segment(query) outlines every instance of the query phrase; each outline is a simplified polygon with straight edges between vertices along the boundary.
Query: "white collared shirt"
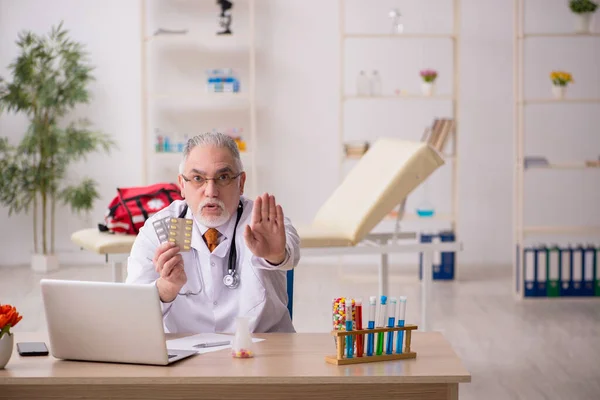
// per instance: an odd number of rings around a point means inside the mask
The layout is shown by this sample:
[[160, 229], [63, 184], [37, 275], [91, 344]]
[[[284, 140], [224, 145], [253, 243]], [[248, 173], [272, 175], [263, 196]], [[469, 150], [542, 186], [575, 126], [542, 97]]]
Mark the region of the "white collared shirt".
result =
[[[243, 235], [246, 226], [251, 220], [253, 201], [242, 197], [243, 211], [236, 230], [236, 244], [237, 256], [236, 269], [240, 282], [236, 289], [227, 288], [222, 281], [227, 272], [229, 255], [237, 213], [233, 214], [228, 222], [217, 228], [220, 233], [219, 244], [211, 254], [201, 235], [208, 229], [195, 219], [191, 210], [187, 210], [186, 218], [194, 218], [191, 250], [182, 254], [187, 280], [175, 300], [170, 303], [162, 303], [164, 325], [167, 332], [177, 333], [220, 332], [235, 332], [235, 317], [240, 316], [248, 316], [252, 318], [250, 327], [253, 332], [295, 332], [287, 308], [287, 300], [286, 271], [296, 266], [299, 261], [299, 236], [287, 217], [285, 219], [286, 241], [286, 259], [279, 265], [275, 266], [253, 255], [247, 247]], [[138, 234], [128, 259], [128, 272], [126, 282], [154, 284], [159, 277], [152, 262], [156, 249], [160, 244], [152, 224], [154, 220], [170, 216], [178, 217], [185, 206], [185, 202], [178, 200], [149, 218]]]

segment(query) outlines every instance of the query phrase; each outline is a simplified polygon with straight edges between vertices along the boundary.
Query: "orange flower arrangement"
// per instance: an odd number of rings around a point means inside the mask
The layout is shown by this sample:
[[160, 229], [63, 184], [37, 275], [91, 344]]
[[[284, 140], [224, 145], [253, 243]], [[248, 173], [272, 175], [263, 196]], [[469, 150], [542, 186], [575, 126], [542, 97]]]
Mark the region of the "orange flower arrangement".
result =
[[0, 305], [0, 338], [5, 334], [10, 334], [10, 328], [15, 326], [22, 318], [17, 311], [15, 307], [7, 304], [8, 305]]

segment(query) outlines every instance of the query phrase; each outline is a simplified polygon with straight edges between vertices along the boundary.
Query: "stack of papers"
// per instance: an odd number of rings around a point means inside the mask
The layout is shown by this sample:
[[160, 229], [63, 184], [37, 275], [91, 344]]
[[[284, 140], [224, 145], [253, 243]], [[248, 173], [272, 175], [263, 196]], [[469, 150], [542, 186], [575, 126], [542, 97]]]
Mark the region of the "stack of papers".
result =
[[[168, 349], [177, 350], [194, 350], [201, 354], [227, 349], [232, 347], [231, 343], [234, 339], [234, 335], [219, 334], [213, 333], [203, 333], [177, 339], [167, 340], [166, 344]], [[253, 338], [254, 343], [266, 340], [265, 339]]]

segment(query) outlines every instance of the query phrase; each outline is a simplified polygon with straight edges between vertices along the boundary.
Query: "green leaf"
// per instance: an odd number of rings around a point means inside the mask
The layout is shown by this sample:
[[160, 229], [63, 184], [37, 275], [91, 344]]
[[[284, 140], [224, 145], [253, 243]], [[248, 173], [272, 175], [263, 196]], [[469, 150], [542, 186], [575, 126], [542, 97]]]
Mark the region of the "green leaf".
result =
[[11, 324], [6, 324], [0, 331], [0, 340], [4, 334], [6, 334], [10, 335], [10, 333], [9, 331], [11, 327]]
[[90, 210], [93, 206], [93, 202], [100, 197], [97, 191], [97, 185], [95, 181], [89, 178], [85, 178], [78, 186], [69, 186], [65, 188], [59, 196], [63, 203], [69, 205], [72, 211], [76, 213]]
[[581, 13], [592, 13], [596, 11], [598, 4], [590, 0], [570, 0], [569, 6], [572, 12], [580, 14]]

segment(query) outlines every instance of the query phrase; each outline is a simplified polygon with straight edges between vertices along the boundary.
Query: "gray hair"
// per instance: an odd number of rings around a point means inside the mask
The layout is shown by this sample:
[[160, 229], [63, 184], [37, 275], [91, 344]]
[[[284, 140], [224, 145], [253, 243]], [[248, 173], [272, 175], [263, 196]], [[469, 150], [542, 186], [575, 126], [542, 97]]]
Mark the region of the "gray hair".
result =
[[193, 137], [188, 140], [183, 151], [183, 158], [179, 166], [179, 173], [183, 175], [185, 162], [191, 150], [197, 146], [202, 146], [222, 148], [228, 148], [234, 158], [235, 166], [239, 172], [243, 171], [243, 165], [240, 157], [240, 153], [236, 142], [229, 136], [219, 132], [207, 132]]

